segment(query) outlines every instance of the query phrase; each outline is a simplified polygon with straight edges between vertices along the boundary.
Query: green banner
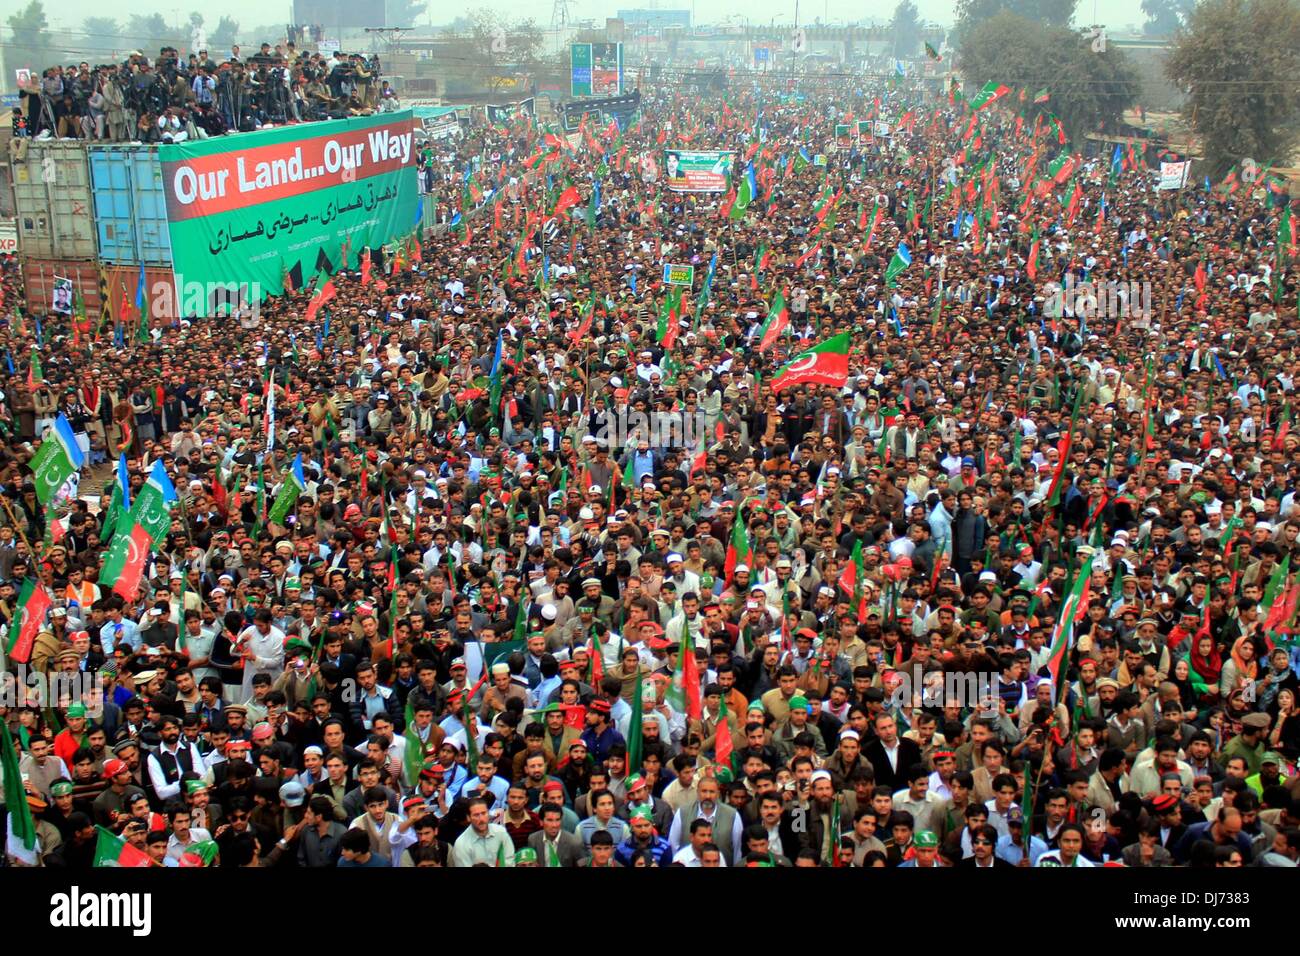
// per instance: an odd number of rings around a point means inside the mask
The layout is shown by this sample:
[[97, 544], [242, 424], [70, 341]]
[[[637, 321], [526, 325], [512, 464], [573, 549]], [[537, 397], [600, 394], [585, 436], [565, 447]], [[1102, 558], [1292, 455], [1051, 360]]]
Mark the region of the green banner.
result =
[[287, 284], [299, 289], [321, 270], [331, 273], [357, 261], [363, 247], [377, 248], [416, 229], [420, 214], [411, 111], [278, 128], [229, 137], [162, 146], [159, 150], [181, 315], [207, 315], [215, 293], [235, 289], [252, 301], [283, 293]]

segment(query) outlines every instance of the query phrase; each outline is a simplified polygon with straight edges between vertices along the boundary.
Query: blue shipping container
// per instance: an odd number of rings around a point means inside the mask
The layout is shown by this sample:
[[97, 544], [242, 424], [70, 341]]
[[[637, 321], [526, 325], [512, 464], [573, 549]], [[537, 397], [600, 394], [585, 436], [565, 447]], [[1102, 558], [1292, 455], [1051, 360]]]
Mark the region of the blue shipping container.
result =
[[132, 265], [171, 265], [172, 257], [161, 168], [156, 146], [136, 145], [96, 145], [88, 149], [99, 257], [107, 263]]

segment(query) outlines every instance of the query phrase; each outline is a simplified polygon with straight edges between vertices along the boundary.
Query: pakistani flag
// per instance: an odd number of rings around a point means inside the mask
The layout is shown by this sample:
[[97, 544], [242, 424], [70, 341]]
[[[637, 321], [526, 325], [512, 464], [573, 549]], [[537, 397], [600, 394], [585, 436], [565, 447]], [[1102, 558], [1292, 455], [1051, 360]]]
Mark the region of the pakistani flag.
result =
[[48, 505], [73, 475], [77, 473], [84, 463], [84, 458], [68, 420], [60, 413], [50, 433], [44, 439], [31, 463], [37, 497], [43, 505]]
[[730, 219], [734, 220], [742, 218], [758, 192], [753, 164], [749, 163], [737, 189], [736, 198], [728, 214]]
[[910, 251], [905, 243], [900, 243], [885, 273], [885, 284], [887, 288], [893, 287], [897, 277], [911, 265], [912, 257]]
[[793, 162], [794, 172], [798, 173], [807, 166], [811, 164], [811, 156], [806, 148], [800, 147], [796, 153]]
[[301, 454], [297, 454], [294, 459], [289, 474], [279, 490], [268, 517], [268, 523], [283, 525], [286, 517], [295, 504], [300, 494], [306, 487], [306, 482], [302, 467]]

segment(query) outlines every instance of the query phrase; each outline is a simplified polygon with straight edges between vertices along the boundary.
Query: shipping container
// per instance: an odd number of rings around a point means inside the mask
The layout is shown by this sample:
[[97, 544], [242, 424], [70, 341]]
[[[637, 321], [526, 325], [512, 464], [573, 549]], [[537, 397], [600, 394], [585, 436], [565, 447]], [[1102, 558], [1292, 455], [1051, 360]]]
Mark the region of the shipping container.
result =
[[[73, 282], [74, 295], [80, 293], [88, 318], [93, 319], [98, 330], [105, 300], [109, 303], [109, 313], [105, 321], [117, 321], [122, 315], [133, 329], [138, 321], [136, 306], [140, 272], [139, 267], [101, 265], [93, 261], [59, 260], [43, 260], [26, 258], [22, 265], [27, 310], [33, 315], [44, 316], [50, 314], [56, 278], [68, 278]], [[170, 266], [145, 267], [145, 288], [144, 302], [154, 327], [169, 324], [176, 314], [177, 294], [173, 272]]]
[[12, 139], [12, 129], [8, 124], [0, 128], [0, 153], [5, 159], [0, 162], [0, 219], [11, 220], [16, 216], [12, 178], [12, 168], [8, 160], [10, 153], [10, 143]]
[[99, 258], [106, 263], [130, 265], [170, 264], [172, 260], [162, 173], [156, 146], [139, 144], [97, 145], [89, 149], [89, 165]]
[[[144, 271], [145, 277], [145, 292], [143, 300], [154, 327], [169, 325], [179, 316], [179, 305], [172, 266], [146, 266]], [[110, 308], [110, 317], [114, 319], [124, 314], [131, 323], [138, 322], [136, 307], [140, 273], [139, 266], [121, 266], [103, 265], [102, 269], [104, 280], [104, 293]]]
[[90, 260], [96, 256], [95, 230], [86, 152], [80, 141], [41, 141], [27, 140], [20, 148], [20, 153], [12, 161], [13, 185], [19, 233], [19, 252], [24, 257], [41, 260]]

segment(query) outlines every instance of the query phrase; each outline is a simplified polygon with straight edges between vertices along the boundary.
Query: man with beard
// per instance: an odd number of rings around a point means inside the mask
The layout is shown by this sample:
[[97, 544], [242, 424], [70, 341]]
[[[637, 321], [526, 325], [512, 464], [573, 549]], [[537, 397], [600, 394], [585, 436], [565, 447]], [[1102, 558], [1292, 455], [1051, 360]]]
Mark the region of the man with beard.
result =
[[712, 841], [722, 849], [722, 854], [728, 865], [733, 865], [738, 861], [743, 850], [742, 836], [743, 824], [739, 813], [729, 804], [720, 801], [721, 788], [716, 776], [701, 777], [696, 785], [697, 799], [681, 808], [674, 815], [667, 840], [674, 852], [679, 851], [689, 840], [684, 838], [689, 832], [691, 823], [699, 818], [712, 823]]
[[150, 754], [146, 762], [150, 786], [154, 796], [161, 804], [180, 795], [182, 787], [181, 778], [187, 773], [202, 773], [204, 766], [203, 759], [194, 743], [181, 742], [180, 721], [168, 715], [159, 721], [159, 732], [161, 736], [161, 744], [156, 752]]

